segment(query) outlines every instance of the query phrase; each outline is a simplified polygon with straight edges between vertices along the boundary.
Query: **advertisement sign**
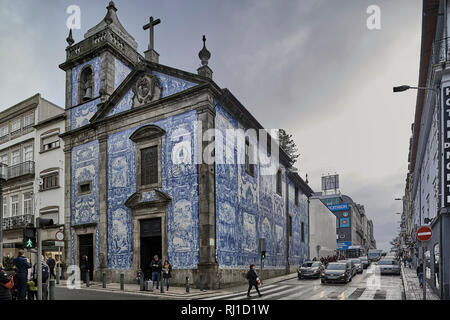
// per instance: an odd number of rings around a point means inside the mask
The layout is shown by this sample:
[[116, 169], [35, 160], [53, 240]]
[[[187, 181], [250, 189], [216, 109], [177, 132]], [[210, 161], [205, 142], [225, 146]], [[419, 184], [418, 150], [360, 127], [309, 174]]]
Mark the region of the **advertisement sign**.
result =
[[339, 227], [342, 228], [346, 228], [350, 227], [350, 222], [348, 218], [340, 218], [340, 222]]
[[348, 241], [344, 242], [337, 242], [337, 250], [345, 250], [352, 245], [351, 241]]
[[349, 204], [347, 203], [341, 203], [343, 204], [330, 205], [328, 206], [329, 210], [333, 212], [340, 211], [345, 211], [349, 210]]
[[322, 177], [322, 190], [325, 191], [330, 190], [334, 190], [339, 189], [339, 175], [328, 175], [330, 176], [326, 176]]

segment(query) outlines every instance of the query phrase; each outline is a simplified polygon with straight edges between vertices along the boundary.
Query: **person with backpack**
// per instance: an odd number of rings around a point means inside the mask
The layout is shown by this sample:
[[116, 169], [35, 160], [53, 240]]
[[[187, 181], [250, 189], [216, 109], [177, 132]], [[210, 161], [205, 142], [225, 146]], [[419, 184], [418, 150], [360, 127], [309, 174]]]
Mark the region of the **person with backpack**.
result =
[[251, 298], [250, 292], [253, 286], [254, 286], [260, 298], [262, 295], [260, 292], [258, 287], [260, 283], [256, 270], [256, 268], [255, 264], [251, 264], [250, 266], [250, 270], [247, 272], [246, 277], [249, 283], [248, 294], [247, 292], [247, 297]]
[[15, 266], [16, 271], [14, 279], [15, 281], [15, 286], [17, 289], [17, 296], [18, 300], [25, 300], [27, 289], [27, 284], [28, 270], [31, 266], [28, 260], [24, 256], [24, 250], [20, 249], [18, 255], [13, 261], [13, 265]]
[[[48, 265], [46, 263], [43, 256], [41, 257], [42, 275], [42, 286], [47, 286], [47, 282], [49, 278], [50, 274], [50, 270]], [[32, 280], [37, 288], [38, 286], [39, 288], [38, 275], [38, 268], [37, 263], [33, 265]], [[41, 297], [46, 300], [48, 298], [46, 297]]]
[[11, 289], [14, 284], [12, 278], [5, 273], [7, 272], [5, 272], [2, 264], [0, 264], [0, 300], [3, 301], [8, 300], [12, 300]]

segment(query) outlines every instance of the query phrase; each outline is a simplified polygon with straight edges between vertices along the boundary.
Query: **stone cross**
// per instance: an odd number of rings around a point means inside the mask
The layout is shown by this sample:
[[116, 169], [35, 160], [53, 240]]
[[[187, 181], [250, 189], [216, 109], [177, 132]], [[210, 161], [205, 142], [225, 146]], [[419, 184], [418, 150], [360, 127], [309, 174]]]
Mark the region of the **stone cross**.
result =
[[161, 22], [161, 20], [159, 19], [154, 20], [153, 17], [150, 17], [149, 23], [143, 26], [144, 31], [145, 30], [150, 29], [150, 35], [149, 50], [155, 49], [154, 48], [154, 26], [155, 26]]

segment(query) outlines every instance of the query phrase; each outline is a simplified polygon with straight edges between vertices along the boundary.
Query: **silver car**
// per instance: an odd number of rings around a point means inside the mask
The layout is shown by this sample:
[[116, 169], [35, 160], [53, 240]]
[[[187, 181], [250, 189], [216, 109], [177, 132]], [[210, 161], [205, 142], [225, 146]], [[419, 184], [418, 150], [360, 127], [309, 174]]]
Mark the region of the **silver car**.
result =
[[401, 271], [400, 270], [400, 266], [397, 260], [393, 259], [381, 259], [378, 263], [377, 265], [381, 274], [387, 274], [400, 275]]
[[356, 268], [356, 273], [363, 273], [363, 266], [362, 261], [358, 258], [352, 258], [348, 260], [351, 260], [353, 262]]

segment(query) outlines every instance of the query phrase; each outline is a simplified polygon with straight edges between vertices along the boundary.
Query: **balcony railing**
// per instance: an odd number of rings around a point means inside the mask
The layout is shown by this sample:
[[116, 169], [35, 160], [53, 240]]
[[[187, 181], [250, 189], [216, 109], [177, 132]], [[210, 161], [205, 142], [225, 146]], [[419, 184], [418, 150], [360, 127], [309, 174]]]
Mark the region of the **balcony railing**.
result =
[[448, 61], [450, 61], [450, 51], [449, 53], [450, 45], [449, 47], [450, 42], [450, 38], [448, 37], [436, 41], [433, 43], [432, 50], [432, 54], [431, 61], [432, 65]]
[[7, 179], [11, 179], [22, 176], [32, 174], [34, 174], [35, 170], [35, 166], [34, 161], [26, 161], [12, 166], [7, 167]]
[[6, 180], [7, 178], [7, 172], [8, 166], [6, 164], [0, 163], [0, 179], [2, 180]]
[[19, 216], [18, 216], [3, 218], [3, 230], [7, 230], [18, 229], [26, 227], [29, 223], [34, 225], [34, 215], [21, 215]]

